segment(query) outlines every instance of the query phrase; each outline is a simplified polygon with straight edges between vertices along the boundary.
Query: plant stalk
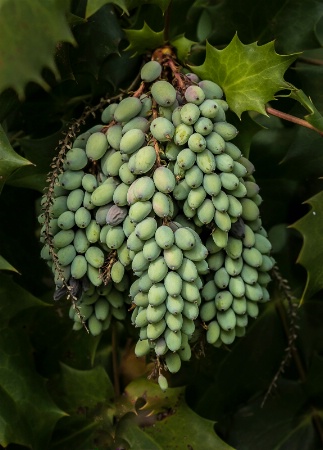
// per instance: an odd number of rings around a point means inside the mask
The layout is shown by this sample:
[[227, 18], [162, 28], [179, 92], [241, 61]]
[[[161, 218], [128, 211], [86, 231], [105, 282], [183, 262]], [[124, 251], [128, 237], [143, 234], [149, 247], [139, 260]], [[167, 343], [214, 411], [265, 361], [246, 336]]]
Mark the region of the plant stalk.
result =
[[266, 107], [266, 111], [267, 113], [275, 116], [285, 120], [299, 125], [313, 130], [320, 134], [322, 137], [323, 135], [323, 131], [320, 130], [316, 128], [308, 122], [307, 121], [291, 115], [280, 111], [275, 109], [271, 107]]

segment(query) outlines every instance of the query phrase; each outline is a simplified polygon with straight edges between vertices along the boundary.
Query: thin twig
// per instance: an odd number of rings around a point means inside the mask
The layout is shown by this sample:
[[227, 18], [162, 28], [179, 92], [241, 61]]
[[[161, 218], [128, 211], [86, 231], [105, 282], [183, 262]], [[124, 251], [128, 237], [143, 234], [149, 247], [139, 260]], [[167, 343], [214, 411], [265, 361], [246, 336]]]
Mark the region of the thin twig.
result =
[[285, 120], [299, 125], [313, 130], [320, 134], [322, 137], [323, 135], [323, 131], [320, 130], [316, 128], [308, 122], [307, 121], [291, 115], [275, 109], [271, 107], [266, 107], [266, 111], [267, 113], [275, 116]]
[[113, 376], [115, 393], [115, 397], [119, 397], [120, 395], [120, 382], [119, 378], [118, 357], [118, 342], [117, 335], [118, 337], [117, 329], [117, 325], [115, 321], [113, 321], [112, 324], [112, 356], [113, 372]]
[[283, 298], [287, 300], [289, 312], [289, 324], [286, 315], [286, 311], [281, 302], [277, 303], [277, 308], [281, 318], [286, 335], [288, 340], [288, 344], [285, 350], [285, 355], [276, 373], [273, 378], [261, 404], [262, 408], [272, 391], [277, 387], [277, 381], [285, 370], [289, 362], [293, 356], [295, 362], [299, 370], [301, 380], [304, 381], [305, 376], [305, 372], [304, 370], [295, 346], [295, 342], [297, 338], [297, 333], [298, 327], [296, 323], [297, 317], [297, 306], [294, 302], [294, 298], [291, 293], [291, 289], [287, 280], [283, 278], [277, 265], [275, 265], [272, 271], [272, 275], [278, 286], [278, 289]]

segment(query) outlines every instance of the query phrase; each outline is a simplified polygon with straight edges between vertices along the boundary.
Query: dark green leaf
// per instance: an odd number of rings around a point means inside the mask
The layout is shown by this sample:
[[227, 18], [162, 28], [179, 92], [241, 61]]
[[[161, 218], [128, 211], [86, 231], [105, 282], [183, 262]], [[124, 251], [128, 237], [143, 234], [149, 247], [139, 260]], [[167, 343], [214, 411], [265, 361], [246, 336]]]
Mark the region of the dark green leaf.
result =
[[129, 45], [126, 50], [131, 50], [135, 54], [143, 54], [150, 50], [153, 50], [165, 44], [164, 35], [164, 31], [156, 32], [151, 29], [145, 22], [143, 28], [140, 30], [125, 30], [126, 35], [129, 42]]
[[25, 138], [19, 139], [19, 144], [20, 144], [25, 156], [33, 163], [32, 167], [26, 167], [21, 169], [10, 177], [8, 184], [19, 187], [34, 189], [42, 193], [46, 184], [47, 175], [50, 170], [50, 164], [55, 154], [55, 150], [60, 138], [62, 138], [65, 127], [63, 125], [60, 130], [46, 137], [38, 139]]
[[261, 44], [268, 42], [275, 39], [277, 47], [280, 52], [287, 53], [302, 51], [309, 48], [313, 48], [318, 46], [317, 39], [315, 33], [315, 25], [318, 19], [323, 13], [323, 6], [320, 1], [312, 0], [273, 0], [269, 2], [265, 0], [260, 0], [256, 2], [253, 0], [226, 0], [213, 6], [212, 2], [207, 3], [212, 6], [208, 8], [209, 15], [212, 17], [213, 27], [213, 32], [209, 39], [211, 43], [225, 43], [232, 39], [233, 35], [237, 32], [240, 37], [244, 42], [249, 43], [257, 40]]
[[87, 22], [78, 26], [75, 30], [75, 36], [79, 46], [71, 51], [71, 61], [75, 73], [79, 73], [90, 72], [96, 78], [98, 78], [98, 74], [101, 66], [108, 56], [115, 53], [119, 53], [119, 45], [124, 36], [117, 16], [111, 4], [105, 4], [102, 8], [89, 18]]
[[323, 206], [323, 190], [306, 201], [305, 203], [309, 204], [311, 208], [307, 214], [295, 223], [290, 226], [297, 230], [302, 234], [303, 240], [303, 245], [297, 261], [300, 264], [307, 270], [307, 282], [302, 296], [301, 303], [310, 298], [317, 292], [323, 288], [323, 270], [321, 262], [323, 257], [322, 234]]
[[81, 370], [75, 369], [64, 364], [61, 364], [61, 375], [58, 384], [58, 394], [55, 400], [60, 404], [62, 408], [70, 414], [75, 414], [81, 408], [87, 411], [88, 415], [99, 409], [104, 405], [108, 405], [114, 399], [114, 391], [113, 386], [105, 370], [101, 366], [97, 366], [90, 370]]
[[15, 0], [2, 0], [0, 7], [0, 27], [1, 31], [0, 54], [1, 69], [0, 74], [0, 92], [9, 87], [15, 89], [18, 94], [19, 98], [23, 98], [26, 84], [31, 81], [40, 84], [44, 89], [48, 89], [48, 85], [42, 77], [42, 71], [45, 67], [50, 69], [59, 77], [54, 59], [55, 47], [59, 41], [65, 41], [71, 43], [75, 42], [66, 20], [67, 3], [59, 0], [27, 0], [23, 1]]
[[[111, 382], [105, 370], [101, 366], [97, 366], [89, 370], [78, 370], [61, 363], [61, 374], [51, 386], [51, 392], [55, 400], [63, 409], [69, 413], [70, 416], [61, 421], [54, 436], [54, 440], [52, 448], [62, 450], [73, 448], [79, 448], [83, 450], [94, 448], [97, 437], [107, 434], [109, 436], [112, 429], [112, 410], [109, 409], [113, 408], [112, 402], [114, 398], [114, 390]], [[99, 446], [99, 448], [108, 448]]]
[[12, 89], [8, 89], [6, 90], [0, 94], [0, 122], [1, 124], [12, 111], [16, 110], [20, 103], [18, 99], [17, 94]]
[[32, 350], [25, 332], [21, 326], [21, 330], [15, 323], [16, 317], [31, 308], [38, 308], [46, 306], [41, 301], [14, 283], [9, 276], [0, 275], [0, 293], [1, 301], [0, 310], [1, 316], [0, 331], [0, 415], [2, 419], [0, 423], [0, 444], [6, 446], [10, 443], [15, 443], [39, 450], [46, 448], [53, 429], [56, 423], [65, 414], [53, 402], [46, 389], [44, 380], [36, 372], [32, 357]]
[[27, 165], [31, 165], [32, 163], [15, 152], [10, 143], [1, 125], [0, 126], [0, 193], [5, 183], [10, 176], [17, 170], [22, 167]]
[[313, 412], [307, 406], [307, 398], [303, 390], [297, 382], [281, 382], [274, 397], [267, 400], [264, 407], [260, 408], [262, 398], [251, 399], [248, 403], [240, 408], [235, 415], [231, 424], [228, 438], [230, 443], [234, 446], [248, 450], [258, 449], [267, 450], [286, 450], [290, 449], [297, 450], [311, 449], [312, 450], [320, 448], [319, 438], [313, 423], [312, 418]]
[[162, 11], [164, 13], [169, 5], [171, 1], [172, 0], [125, 0], [127, 5], [127, 8], [130, 10], [146, 4], [157, 5]]
[[209, 79], [220, 85], [223, 89], [225, 93], [227, 102], [232, 110], [240, 117], [243, 111], [253, 110], [266, 115], [265, 104], [274, 98], [278, 90], [289, 88], [289, 85], [283, 78], [284, 73], [288, 67], [295, 59], [296, 55], [278, 55], [275, 51], [273, 42], [260, 46], [255, 43], [247, 45], [242, 44], [236, 34], [230, 44], [224, 50], [219, 50], [213, 47], [208, 43], [206, 47], [206, 58], [203, 65], [196, 67], [191, 67], [194, 72], [202, 79]]
[[[204, 374], [198, 373], [194, 388], [199, 390], [195, 395], [196, 401], [195, 410], [200, 414], [217, 421], [228, 412], [231, 408], [235, 409], [238, 405], [255, 392], [262, 390], [266, 391], [284, 355], [285, 348], [287, 344], [285, 338], [280, 318], [275, 309], [275, 301], [281, 301], [272, 297], [270, 304], [266, 305], [266, 309], [254, 322], [249, 324], [245, 337], [238, 339], [231, 349], [210, 349], [203, 365]], [[210, 399], [217, 399], [211, 403]]]

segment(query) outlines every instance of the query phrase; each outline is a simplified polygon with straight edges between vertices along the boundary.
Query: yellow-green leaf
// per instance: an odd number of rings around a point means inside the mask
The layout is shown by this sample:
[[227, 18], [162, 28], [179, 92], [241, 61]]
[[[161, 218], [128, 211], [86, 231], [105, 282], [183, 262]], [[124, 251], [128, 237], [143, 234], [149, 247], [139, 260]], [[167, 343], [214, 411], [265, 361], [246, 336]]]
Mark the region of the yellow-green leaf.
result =
[[309, 114], [304, 116], [304, 119], [317, 129], [321, 131], [323, 131], [323, 117], [320, 113], [315, 107], [311, 99], [308, 96], [307, 98], [306, 94], [301, 90], [296, 89], [291, 92], [290, 97], [298, 101], [309, 113]]
[[27, 165], [31, 165], [32, 163], [15, 152], [10, 143], [3, 129], [0, 124], [0, 193], [4, 184], [10, 175], [20, 168]]
[[186, 38], [183, 33], [183, 35], [177, 37], [170, 42], [173, 47], [175, 47], [177, 54], [178, 59], [184, 64], [187, 60], [191, 52], [191, 47], [195, 44], [197, 43]]
[[290, 226], [297, 230], [302, 234], [303, 240], [303, 244], [297, 260], [297, 263], [301, 264], [307, 271], [307, 279], [303, 294], [302, 293], [301, 303], [309, 299], [317, 292], [323, 288], [323, 267], [322, 263], [323, 259], [323, 237], [322, 233], [323, 215], [323, 190], [309, 199], [305, 202], [311, 206], [311, 210], [303, 217]]
[[164, 31], [156, 32], [151, 29], [145, 22], [143, 28], [140, 30], [125, 30], [126, 35], [129, 42], [129, 46], [124, 50], [131, 50], [135, 54], [143, 54], [150, 50], [153, 50], [165, 44], [164, 35]]
[[221, 86], [225, 93], [226, 99], [231, 109], [240, 117], [243, 111], [256, 111], [262, 114], [266, 114], [265, 108], [265, 104], [271, 100], [275, 99], [275, 95], [279, 90], [286, 89], [290, 89], [290, 85], [283, 78], [285, 72], [292, 62], [296, 59], [296, 55], [278, 55], [275, 51], [273, 41], [259, 47], [256, 42], [251, 44], [245, 45], [240, 41], [236, 34], [227, 47], [222, 50], [217, 49], [208, 43], [206, 46], [206, 58], [204, 63], [200, 66], [190, 68], [201, 78], [212, 80]]
[[2, 270], [8, 271], [12, 271], [18, 273], [19, 273], [17, 269], [16, 269], [4, 258], [0, 255], [0, 271], [4, 271]]
[[[214, 422], [200, 416], [190, 409], [185, 400], [185, 388], [168, 388], [166, 392], [161, 391], [159, 385], [145, 379], [137, 379], [127, 386], [124, 396], [128, 404], [128, 414], [121, 420], [116, 432], [117, 437], [121, 437], [129, 443], [133, 448], [152, 449], [173, 449], [184, 450], [201, 448], [219, 450], [232, 450], [232, 447], [221, 440], [214, 431]], [[145, 435], [142, 433], [135, 414], [129, 415], [131, 411], [135, 412], [135, 406], [141, 403], [140, 412], [141, 422], [144, 426]]]

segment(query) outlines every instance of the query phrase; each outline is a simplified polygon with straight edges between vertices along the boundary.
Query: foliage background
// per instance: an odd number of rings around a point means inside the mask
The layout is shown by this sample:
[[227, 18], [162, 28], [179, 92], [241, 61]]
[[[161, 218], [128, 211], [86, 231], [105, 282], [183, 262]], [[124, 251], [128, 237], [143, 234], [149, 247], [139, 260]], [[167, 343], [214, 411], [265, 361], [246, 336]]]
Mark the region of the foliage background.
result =
[[[133, 357], [134, 332], [126, 325], [95, 339], [84, 332], [72, 333], [67, 301], [52, 302], [53, 281], [46, 265], [40, 258], [38, 214], [40, 200], [55, 149], [71, 121], [80, 117], [86, 106], [92, 106], [128, 87], [136, 77], [151, 45], [162, 45], [166, 23], [166, 39], [179, 39], [182, 62], [199, 65], [204, 63], [206, 41], [217, 49], [225, 49], [236, 33], [244, 45], [256, 43], [261, 46], [275, 39], [276, 52], [282, 55], [297, 54], [285, 75], [285, 80], [305, 92], [303, 99], [285, 90], [269, 106], [303, 119], [316, 105], [312, 115], [306, 118], [322, 131], [323, 95], [323, 3], [318, 0], [227, 0], [173, 0], [170, 14], [164, 14], [169, 0], [74, 0], [70, 2], [59, 0], [0, 0], [0, 190], [0, 331], [0, 444], [10, 450], [29, 448], [37, 450], [54, 449], [201, 449], [230, 449], [248, 450], [297, 449], [316, 450], [323, 447], [323, 304], [322, 175], [323, 169], [322, 134], [271, 115], [267, 117], [256, 112], [242, 112], [241, 123], [232, 113], [232, 120], [240, 129], [240, 144], [256, 167], [255, 175], [263, 196], [262, 219], [273, 244], [273, 253], [279, 268], [271, 285], [272, 301], [263, 308], [261, 315], [249, 328], [247, 335], [228, 349], [208, 349], [204, 358], [194, 358], [172, 381], [172, 388], [165, 394], [145, 378], [149, 370], [145, 361]], [[284, 358], [289, 360], [287, 365], [262, 406], [267, 391]], [[100, 121], [100, 111], [95, 117], [89, 115], [85, 128]], [[118, 365], [111, 363], [117, 355]]]

